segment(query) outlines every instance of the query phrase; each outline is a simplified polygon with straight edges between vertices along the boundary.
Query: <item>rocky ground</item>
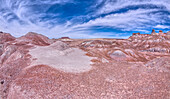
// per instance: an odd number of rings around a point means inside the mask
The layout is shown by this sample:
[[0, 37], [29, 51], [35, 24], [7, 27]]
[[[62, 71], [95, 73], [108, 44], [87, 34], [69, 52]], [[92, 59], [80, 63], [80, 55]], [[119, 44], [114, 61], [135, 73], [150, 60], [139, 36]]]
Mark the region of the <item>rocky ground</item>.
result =
[[132, 36], [127, 39], [71, 39], [67, 38], [55, 39], [50, 39], [42, 35], [31, 32], [21, 37], [16, 38], [7, 33], [0, 32], [0, 99], [169, 99], [170, 95], [170, 32], [166, 33], [157, 33], [153, 30], [151, 35], [147, 34], [134, 33]]

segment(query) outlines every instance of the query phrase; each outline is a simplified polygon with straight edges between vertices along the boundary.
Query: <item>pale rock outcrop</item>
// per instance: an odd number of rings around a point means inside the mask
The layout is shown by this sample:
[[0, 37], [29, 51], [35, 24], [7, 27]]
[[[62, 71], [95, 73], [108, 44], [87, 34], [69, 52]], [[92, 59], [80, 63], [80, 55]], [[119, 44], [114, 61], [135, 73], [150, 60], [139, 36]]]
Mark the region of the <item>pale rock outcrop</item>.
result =
[[111, 54], [111, 56], [124, 57], [127, 55], [123, 52], [119, 50], [117, 50], [115, 51]]
[[54, 43], [50, 45], [50, 47], [61, 51], [65, 50], [69, 48], [68, 44], [65, 43], [61, 41], [58, 41], [54, 42]]
[[121, 50], [117, 50], [112, 53], [110, 55], [111, 58], [117, 61], [125, 61], [127, 59], [127, 55], [122, 51]]
[[151, 34], [152, 35], [157, 35], [158, 33], [157, 34], [153, 28]]
[[165, 36], [163, 35], [165, 35], [162, 30], [159, 30], [159, 35]]

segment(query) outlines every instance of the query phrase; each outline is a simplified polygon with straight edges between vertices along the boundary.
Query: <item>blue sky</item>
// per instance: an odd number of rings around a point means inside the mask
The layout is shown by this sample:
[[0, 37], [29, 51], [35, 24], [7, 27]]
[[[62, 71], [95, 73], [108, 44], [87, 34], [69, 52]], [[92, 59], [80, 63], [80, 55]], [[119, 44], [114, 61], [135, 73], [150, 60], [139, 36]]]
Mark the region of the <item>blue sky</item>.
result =
[[170, 0], [0, 0], [0, 31], [2, 31], [10, 33], [14, 36], [18, 37], [23, 35], [30, 31], [39, 33], [47, 36], [51, 38], [58, 38], [64, 36], [68, 36], [72, 38], [126, 38], [130, 36], [133, 32], [150, 33], [152, 29], [161, 30], [165, 32], [170, 31]]

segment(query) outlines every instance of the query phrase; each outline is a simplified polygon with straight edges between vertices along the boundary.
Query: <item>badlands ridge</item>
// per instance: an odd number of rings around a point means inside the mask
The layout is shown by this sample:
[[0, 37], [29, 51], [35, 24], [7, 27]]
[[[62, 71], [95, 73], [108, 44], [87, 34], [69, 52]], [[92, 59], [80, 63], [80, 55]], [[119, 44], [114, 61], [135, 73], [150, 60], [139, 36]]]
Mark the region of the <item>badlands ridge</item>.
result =
[[0, 99], [142, 99], [169, 99], [170, 95], [170, 32], [164, 33], [160, 30], [158, 34], [153, 29], [151, 34], [147, 34], [133, 33], [133, 35], [127, 39], [101, 39], [103, 38], [95, 39], [71, 39], [67, 37], [63, 37], [59, 39], [50, 39], [40, 34], [30, 32], [23, 36], [18, 38], [14, 37], [8, 33], [0, 32]]

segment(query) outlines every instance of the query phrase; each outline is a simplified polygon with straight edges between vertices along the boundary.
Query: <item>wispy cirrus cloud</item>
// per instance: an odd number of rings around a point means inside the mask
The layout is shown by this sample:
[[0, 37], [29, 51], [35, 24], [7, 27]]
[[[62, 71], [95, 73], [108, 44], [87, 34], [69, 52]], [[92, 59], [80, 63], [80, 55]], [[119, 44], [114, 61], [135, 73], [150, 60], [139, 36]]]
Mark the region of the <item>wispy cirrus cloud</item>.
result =
[[129, 6], [130, 7], [134, 9], [141, 8], [147, 9], [154, 8], [167, 8], [165, 9], [170, 10], [170, 1], [168, 0], [102, 0], [106, 2], [103, 3], [105, 3], [97, 13], [101, 14], [106, 13], [113, 12], [111, 11], [116, 11], [123, 8], [127, 8], [127, 10]]
[[137, 32], [137, 31], [145, 33], [149, 33], [152, 28], [162, 29], [166, 31], [170, 28], [170, 23], [168, 23], [170, 19], [169, 14], [170, 16], [170, 9], [169, 0], [92, 0], [94, 1], [88, 0], [83, 1], [81, 0], [0, 0], [0, 30], [11, 33], [15, 36], [20, 36], [30, 31], [41, 33], [49, 37], [55, 37], [57, 38], [63, 36], [69, 36], [73, 38], [86, 38], [109, 37], [124, 38], [130, 36], [132, 32]]

